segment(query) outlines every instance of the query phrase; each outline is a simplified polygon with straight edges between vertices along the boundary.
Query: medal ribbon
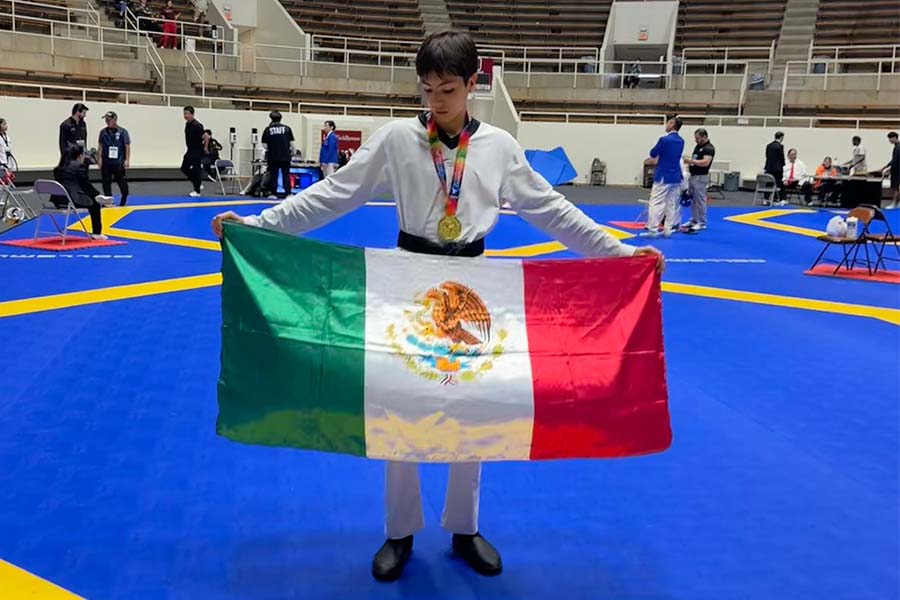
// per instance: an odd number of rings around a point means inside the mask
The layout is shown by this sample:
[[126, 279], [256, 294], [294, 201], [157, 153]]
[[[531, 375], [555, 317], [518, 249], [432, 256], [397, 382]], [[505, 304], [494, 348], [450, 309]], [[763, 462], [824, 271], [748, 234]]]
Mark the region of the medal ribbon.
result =
[[447, 186], [447, 180], [443, 154], [436, 124], [433, 115], [429, 114], [427, 125], [427, 131], [430, 148], [437, 175], [442, 189], [447, 196], [445, 207], [445, 216], [455, 216], [457, 212], [462, 182], [469, 143], [474, 127], [475, 120], [470, 120], [460, 133], [454, 164], [453, 177], [448, 191]]

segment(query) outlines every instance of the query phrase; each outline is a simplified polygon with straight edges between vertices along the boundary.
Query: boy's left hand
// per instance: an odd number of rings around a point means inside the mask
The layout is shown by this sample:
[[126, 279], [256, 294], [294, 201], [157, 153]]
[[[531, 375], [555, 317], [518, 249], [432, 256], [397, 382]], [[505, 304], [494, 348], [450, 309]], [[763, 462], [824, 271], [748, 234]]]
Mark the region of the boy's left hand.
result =
[[658, 250], [650, 246], [638, 247], [634, 254], [636, 256], [655, 256], [657, 261], [656, 268], [657, 273], [661, 275], [665, 269], [665, 259], [662, 253]]

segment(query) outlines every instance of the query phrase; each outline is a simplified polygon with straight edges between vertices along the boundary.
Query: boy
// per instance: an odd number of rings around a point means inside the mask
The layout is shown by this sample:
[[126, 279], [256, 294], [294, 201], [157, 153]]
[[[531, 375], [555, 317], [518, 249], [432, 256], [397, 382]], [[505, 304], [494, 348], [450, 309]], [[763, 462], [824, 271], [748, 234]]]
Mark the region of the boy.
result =
[[[660, 272], [664, 258], [653, 248], [635, 248], [620, 243], [557, 192], [541, 176], [532, 171], [518, 143], [506, 132], [467, 116], [467, 95], [475, 89], [478, 58], [474, 43], [467, 33], [442, 32], [429, 35], [418, 51], [416, 66], [430, 112], [417, 117], [392, 122], [379, 129], [346, 166], [330, 177], [256, 216], [243, 218], [230, 211], [219, 215], [212, 221], [213, 232], [221, 238], [223, 219], [293, 233], [308, 232], [374, 199], [391, 197], [396, 200], [400, 230], [397, 246], [409, 252], [474, 257], [483, 254], [484, 238], [497, 223], [501, 204], [507, 200], [521, 217], [583, 254], [595, 256], [655, 255]], [[386, 541], [373, 558], [372, 573], [377, 580], [392, 581], [399, 577], [411, 553], [414, 533], [424, 526], [417, 464], [390, 462], [386, 466]], [[481, 468], [479, 463], [451, 464], [442, 525], [453, 534], [452, 547], [478, 573], [495, 576], [503, 569], [499, 553], [478, 532], [478, 504]]]
[[186, 152], [181, 166], [181, 170], [191, 183], [193, 189], [189, 196], [193, 198], [200, 197], [202, 188], [201, 182], [202, 172], [201, 164], [205, 153], [204, 136], [204, 127], [195, 117], [195, 110], [191, 105], [183, 108], [183, 115], [185, 122], [185, 138]]
[[337, 169], [339, 161], [339, 142], [334, 121], [329, 120], [324, 122], [323, 132], [324, 138], [320, 150], [320, 156], [319, 160], [324, 177], [328, 177], [334, 174]]

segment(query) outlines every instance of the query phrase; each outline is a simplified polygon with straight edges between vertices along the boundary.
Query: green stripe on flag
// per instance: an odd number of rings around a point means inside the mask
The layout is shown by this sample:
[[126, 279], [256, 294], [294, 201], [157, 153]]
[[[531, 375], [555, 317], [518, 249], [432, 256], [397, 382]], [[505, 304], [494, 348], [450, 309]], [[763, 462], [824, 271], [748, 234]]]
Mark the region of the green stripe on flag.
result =
[[222, 331], [221, 371], [218, 386], [219, 414], [216, 431], [229, 439], [246, 443], [303, 448], [365, 456], [364, 375], [364, 354], [366, 286], [365, 255], [362, 249], [324, 244], [251, 227], [227, 223], [223, 242]]

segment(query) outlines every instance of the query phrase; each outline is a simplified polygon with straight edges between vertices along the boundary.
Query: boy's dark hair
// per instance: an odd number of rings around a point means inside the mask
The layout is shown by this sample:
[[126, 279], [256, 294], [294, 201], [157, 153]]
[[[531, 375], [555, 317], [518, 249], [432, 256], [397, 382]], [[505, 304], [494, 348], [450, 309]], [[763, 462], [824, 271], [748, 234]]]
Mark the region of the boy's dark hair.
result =
[[212, 137], [212, 130], [210, 129], [206, 129], [205, 128], [204, 133]]
[[888, 139], [889, 138], [893, 138], [896, 139], [899, 137], [897, 132], [893, 131], [892, 131], [887, 134]]
[[329, 126], [332, 130], [336, 130], [336, 125], [334, 121], [330, 120], [326, 120], [324, 123]]
[[89, 110], [87, 106], [84, 104], [79, 102], [73, 105], [71, 113], [74, 116], [76, 113]]
[[859, 136], [853, 136], [852, 141], [854, 144], [858, 144], [861, 143], [861, 137]]
[[71, 161], [76, 160], [84, 154], [84, 149], [79, 145], [70, 146], [66, 153], [66, 157]]
[[784, 133], [780, 131], [779, 131], [774, 135], [775, 139], [780, 141], [781, 140], [784, 138]]
[[431, 73], [441, 77], [448, 75], [462, 77], [466, 82], [477, 73], [479, 65], [477, 48], [471, 36], [466, 33], [454, 31], [441, 31], [429, 35], [423, 42], [418, 50], [415, 63], [418, 77], [423, 78]]
[[194, 113], [195, 115], [195, 110], [193, 106], [187, 105], [189, 106], [185, 106], [183, 110], [184, 112], [188, 112], [193, 115]]
[[270, 117], [271, 121], [276, 122], [280, 122], [282, 119], [282, 115], [279, 111], [275, 110], [270, 113]]

